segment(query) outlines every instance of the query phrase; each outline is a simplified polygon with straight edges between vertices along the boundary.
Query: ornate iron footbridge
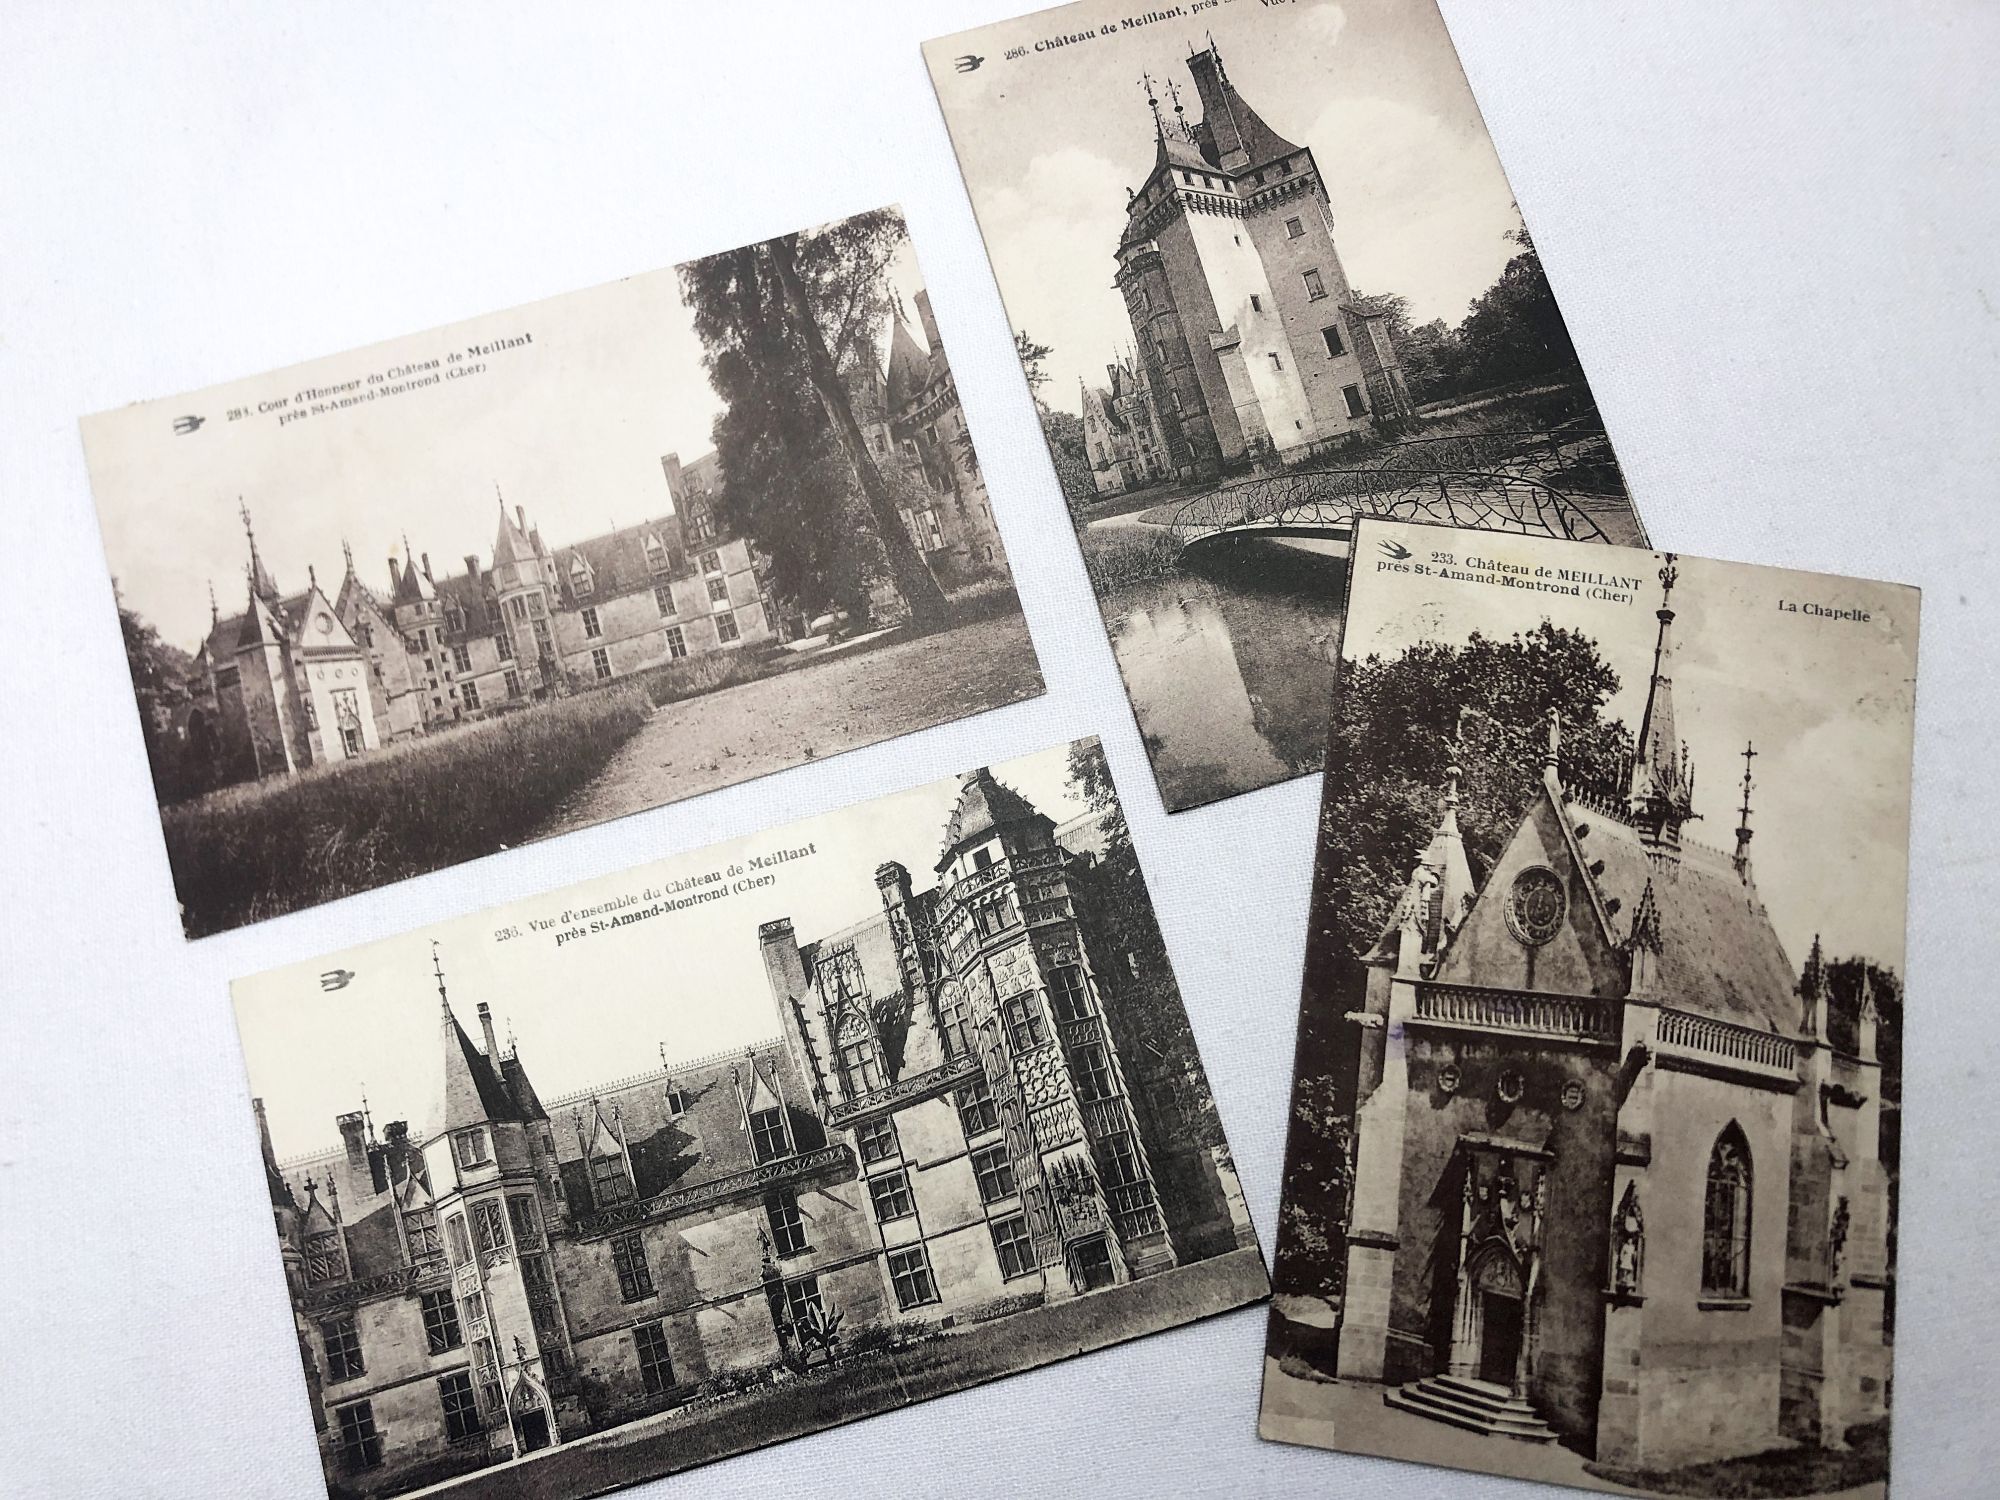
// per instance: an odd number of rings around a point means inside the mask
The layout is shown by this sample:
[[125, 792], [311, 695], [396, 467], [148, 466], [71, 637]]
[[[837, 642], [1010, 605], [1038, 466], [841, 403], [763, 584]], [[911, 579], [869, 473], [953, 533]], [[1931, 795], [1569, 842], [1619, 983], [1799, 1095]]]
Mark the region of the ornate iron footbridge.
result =
[[1254, 537], [1350, 539], [1357, 517], [1380, 517], [1585, 541], [1609, 541], [1590, 504], [1614, 500], [1562, 488], [1552, 481], [1582, 459], [1610, 458], [1601, 427], [1579, 433], [1572, 423], [1551, 430], [1413, 439], [1389, 446], [1363, 465], [1339, 468], [1305, 468], [1247, 479], [1188, 499], [1166, 522], [1184, 555]]

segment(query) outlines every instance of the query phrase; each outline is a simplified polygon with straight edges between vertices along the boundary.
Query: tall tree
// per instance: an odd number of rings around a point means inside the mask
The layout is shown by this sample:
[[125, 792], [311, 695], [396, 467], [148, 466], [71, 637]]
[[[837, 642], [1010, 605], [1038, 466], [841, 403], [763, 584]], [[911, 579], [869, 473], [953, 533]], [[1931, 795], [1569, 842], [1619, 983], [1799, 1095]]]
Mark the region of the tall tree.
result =
[[1071, 878], [1080, 906], [1087, 910], [1108, 954], [1125, 955], [1125, 969], [1115, 982], [1116, 1001], [1106, 1009], [1119, 1053], [1127, 1068], [1143, 1077], [1149, 1098], [1170, 1097], [1176, 1105], [1174, 1127], [1190, 1142], [1211, 1148], [1225, 1143], [1187, 1014], [1102, 747], [1092, 739], [1071, 747], [1068, 780], [1073, 791], [1097, 814], [1102, 849], [1094, 863]]
[[1343, 667], [1339, 705], [1327, 751], [1300, 1020], [1280, 1260], [1291, 1292], [1336, 1289], [1342, 1269], [1339, 1233], [1345, 1206], [1347, 1146], [1352, 1117], [1357, 1033], [1343, 1018], [1357, 1002], [1367, 972], [1358, 960], [1384, 928], [1437, 824], [1448, 766], [1462, 769], [1458, 822], [1475, 879], [1483, 881], [1538, 788], [1549, 712], [1562, 716], [1562, 777], [1573, 786], [1605, 786], [1615, 781], [1633, 742], [1624, 724], [1603, 715], [1619, 681], [1588, 636], [1547, 623], [1503, 640], [1475, 634], [1463, 644], [1423, 643], [1390, 660], [1374, 657]]
[[913, 623], [927, 629], [945, 618], [945, 598], [902, 523], [893, 486], [873, 463], [856, 417], [843, 372], [874, 369], [874, 332], [890, 309], [886, 269], [908, 234], [900, 216], [887, 210], [852, 217], [817, 231], [785, 236], [690, 263], [680, 269], [681, 287], [704, 345], [712, 383], [728, 405], [715, 430], [730, 515], [772, 559], [782, 588], [809, 608], [834, 602], [861, 608], [874, 574], [886, 572], [910, 608]]
[[1023, 329], [1016, 332], [1015, 345], [1036, 409], [1059, 485], [1074, 518], [1085, 502], [1095, 498], [1096, 489], [1091, 470], [1083, 423], [1080, 416], [1051, 407], [1042, 393], [1051, 379], [1043, 363], [1053, 351]]
[[838, 331], [868, 295], [879, 295], [889, 255], [873, 261], [868, 248], [892, 236], [897, 244], [908, 234], [899, 216], [889, 215], [882, 229], [871, 234], [848, 221], [828, 233], [841, 237], [820, 260], [815, 286], [810, 289], [799, 265], [800, 234], [779, 236], [764, 245], [796, 335], [804, 347], [809, 378], [859, 485], [897, 585], [918, 629], [934, 628], [944, 622], [949, 610], [942, 591], [904, 526], [893, 494], [874, 463], [819, 320], [826, 315]]
[[151, 624], [120, 600], [118, 610], [127, 660], [139, 712], [142, 735], [157, 794], [163, 802], [176, 800], [200, 789], [212, 769], [192, 758], [178, 735], [176, 723], [188, 703], [187, 682], [194, 665], [186, 653], [165, 642]]

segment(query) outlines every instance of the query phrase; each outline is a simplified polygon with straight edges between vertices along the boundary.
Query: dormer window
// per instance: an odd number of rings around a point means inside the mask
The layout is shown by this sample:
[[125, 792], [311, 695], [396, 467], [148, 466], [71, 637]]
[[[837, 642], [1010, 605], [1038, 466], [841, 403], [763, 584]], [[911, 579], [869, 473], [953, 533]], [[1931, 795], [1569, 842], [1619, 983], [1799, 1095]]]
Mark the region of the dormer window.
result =
[[687, 1093], [677, 1086], [669, 1085], [664, 1093], [664, 1104], [669, 1118], [678, 1119], [686, 1113], [689, 1103]]
[[667, 570], [668, 560], [666, 549], [656, 536], [649, 533], [644, 540], [644, 551], [649, 570], [656, 572]]
[[840, 1047], [840, 1060], [850, 1097], [866, 1094], [883, 1087], [886, 1081], [875, 1042], [871, 1038], [863, 1037]]
[[491, 1140], [489, 1133], [483, 1126], [458, 1133], [454, 1138], [454, 1147], [458, 1165], [462, 1170], [492, 1164]]
[[609, 1154], [592, 1158], [590, 1169], [594, 1200], [600, 1208], [630, 1200], [634, 1195], [634, 1188], [621, 1154]]
[[772, 1107], [750, 1114], [749, 1123], [754, 1160], [759, 1164], [775, 1161], [791, 1154], [789, 1134], [781, 1107]]
[[344, 1280], [347, 1275], [346, 1259], [338, 1230], [328, 1230], [310, 1234], [306, 1237], [304, 1249], [304, 1264], [305, 1278], [308, 1284], [315, 1285]]
[[579, 596], [589, 596], [594, 590], [594, 583], [588, 568], [580, 556], [573, 560], [570, 571], [572, 592]]

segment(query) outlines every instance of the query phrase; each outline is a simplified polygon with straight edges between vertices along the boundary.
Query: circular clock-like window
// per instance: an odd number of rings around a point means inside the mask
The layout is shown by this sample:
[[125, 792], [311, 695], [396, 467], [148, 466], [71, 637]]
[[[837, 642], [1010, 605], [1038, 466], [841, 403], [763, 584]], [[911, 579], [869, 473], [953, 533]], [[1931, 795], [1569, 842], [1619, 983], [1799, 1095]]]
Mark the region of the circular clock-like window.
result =
[[1518, 1102], [1523, 1096], [1525, 1089], [1525, 1081], [1522, 1074], [1518, 1070], [1509, 1069], [1502, 1072], [1498, 1078], [1496, 1091], [1502, 1102], [1510, 1104]]
[[1457, 1065], [1447, 1063], [1439, 1071], [1437, 1077], [1437, 1087], [1443, 1093], [1449, 1095], [1457, 1093], [1461, 1083], [1461, 1073]]
[[323, 613], [317, 616], [315, 623], [317, 630], [324, 635], [330, 635], [333, 630], [333, 622], [331, 617]]
[[1585, 1096], [1584, 1088], [1579, 1081], [1572, 1079], [1564, 1084], [1559, 1098], [1565, 1109], [1571, 1111], [1578, 1110], [1584, 1102]]
[[1507, 909], [1508, 924], [1515, 936], [1525, 945], [1538, 946], [1547, 943], [1557, 935], [1566, 914], [1567, 898], [1563, 884], [1554, 871], [1542, 866], [1534, 866], [1523, 870], [1516, 876], [1510, 892]]

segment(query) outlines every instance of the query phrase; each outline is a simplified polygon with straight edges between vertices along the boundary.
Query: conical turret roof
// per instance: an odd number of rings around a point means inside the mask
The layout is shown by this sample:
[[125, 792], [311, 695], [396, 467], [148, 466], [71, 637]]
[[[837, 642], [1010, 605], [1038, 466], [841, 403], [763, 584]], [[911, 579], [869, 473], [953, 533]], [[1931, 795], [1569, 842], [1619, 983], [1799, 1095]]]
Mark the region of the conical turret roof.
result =
[[963, 776], [958, 797], [946, 827], [943, 852], [936, 868], [941, 870], [964, 844], [1006, 824], [1037, 820], [1053, 828], [1053, 823], [1018, 792], [998, 781], [989, 768], [981, 767]]

